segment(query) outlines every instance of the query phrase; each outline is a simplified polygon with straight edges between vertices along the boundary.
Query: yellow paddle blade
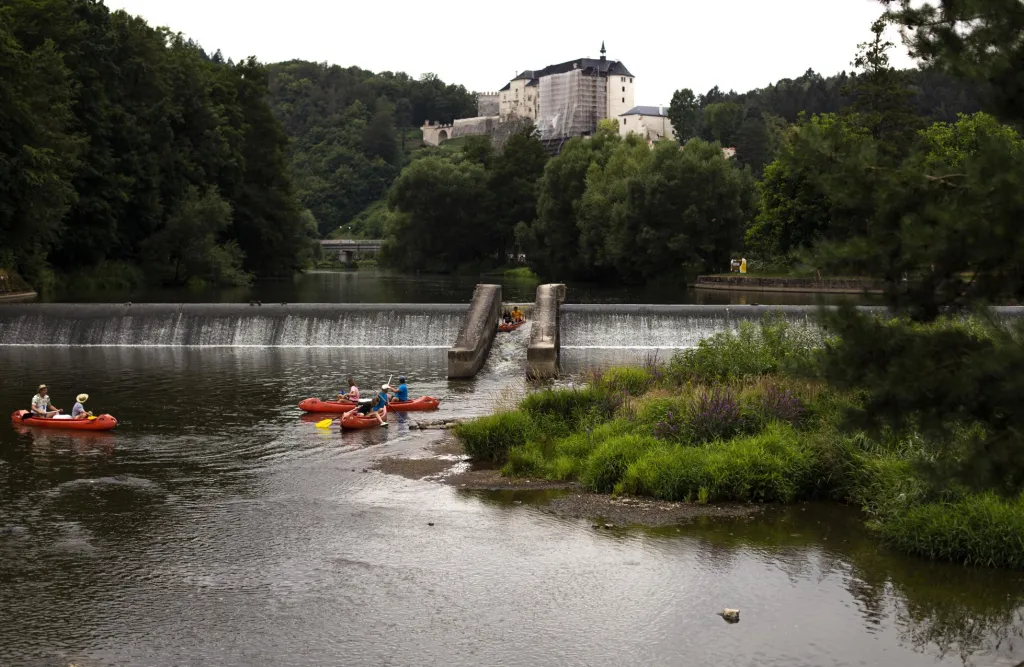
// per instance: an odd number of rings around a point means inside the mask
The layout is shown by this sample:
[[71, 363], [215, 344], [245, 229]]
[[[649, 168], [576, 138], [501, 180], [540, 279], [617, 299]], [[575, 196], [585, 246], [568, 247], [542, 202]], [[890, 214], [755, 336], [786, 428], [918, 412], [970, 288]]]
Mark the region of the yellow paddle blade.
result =
[[318, 428], [328, 428], [334, 420], [332, 418], [328, 418], [317, 422], [315, 426]]
[[86, 419], [89, 420], [94, 420], [97, 418], [94, 416], [90, 416]]

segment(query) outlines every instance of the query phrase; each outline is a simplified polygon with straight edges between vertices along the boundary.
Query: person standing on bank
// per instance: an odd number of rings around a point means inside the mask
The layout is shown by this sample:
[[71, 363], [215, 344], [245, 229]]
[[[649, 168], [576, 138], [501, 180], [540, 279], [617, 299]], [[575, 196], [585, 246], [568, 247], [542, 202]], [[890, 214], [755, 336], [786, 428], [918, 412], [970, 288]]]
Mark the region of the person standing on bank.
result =
[[31, 415], [35, 417], [46, 418], [51, 418], [61, 413], [61, 410], [52, 405], [50, 397], [48, 393], [48, 388], [45, 384], [41, 384], [38, 389], [38, 393], [33, 397], [31, 407]]

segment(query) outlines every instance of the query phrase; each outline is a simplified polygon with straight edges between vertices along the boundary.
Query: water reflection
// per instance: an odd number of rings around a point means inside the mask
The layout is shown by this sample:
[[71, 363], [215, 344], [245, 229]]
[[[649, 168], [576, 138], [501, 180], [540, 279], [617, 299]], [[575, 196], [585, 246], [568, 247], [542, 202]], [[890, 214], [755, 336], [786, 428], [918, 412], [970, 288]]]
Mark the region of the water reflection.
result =
[[[48, 295], [47, 300], [59, 302], [131, 302], [245, 303], [256, 299], [266, 303], [464, 303], [470, 300], [475, 285], [482, 282], [501, 284], [505, 302], [533, 302], [535, 295], [536, 281], [507, 278], [503, 275], [452, 275], [402, 274], [385, 270], [370, 269], [359, 271], [313, 271], [287, 278], [262, 280], [249, 287], [220, 288], [203, 290], [169, 289], [147, 289], [117, 292], [92, 292], [70, 291]], [[615, 286], [569, 283], [569, 303], [615, 303], [815, 305], [821, 303], [833, 304], [843, 300], [852, 300], [856, 303], [873, 302], [868, 296], [802, 293], [748, 292], [692, 289], [683, 284], [641, 286]]]

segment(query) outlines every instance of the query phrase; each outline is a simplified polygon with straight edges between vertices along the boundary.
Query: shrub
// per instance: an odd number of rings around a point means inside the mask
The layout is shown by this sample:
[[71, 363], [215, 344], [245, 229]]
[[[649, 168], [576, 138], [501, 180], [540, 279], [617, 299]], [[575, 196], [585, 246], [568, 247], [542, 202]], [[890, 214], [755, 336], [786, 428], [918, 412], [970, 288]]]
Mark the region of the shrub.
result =
[[953, 502], [922, 504], [888, 516], [872, 524], [887, 543], [903, 551], [935, 560], [948, 560], [968, 565], [980, 565], [994, 567], [1024, 568], [1024, 494], [1014, 500], [1005, 500], [992, 493], [965, 496]]
[[716, 387], [710, 390], [704, 389], [689, 407], [683, 427], [690, 442], [695, 444], [728, 438], [738, 433], [743, 425], [739, 404], [733, 392], [727, 388]]
[[611, 438], [599, 444], [587, 459], [582, 468], [580, 478], [582, 483], [592, 490], [599, 492], [612, 492], [631, 463], [653, 450], [660, 450], [664, 448], [663, 444], [653, 438], [634, 435], [624, 435]]
[[642, 396], [652, 385], [655, 378], [648, 370], [642, 368], [628, 367], [616, 367], [608, 370], [602, 376], [601, 383], [610, 390], [616, 392], [624, 392], [630, 396]]
[[748, 403], [749, 414], [756, 423], [762, 426], [772, 421], [784, 421], [795, 426], [800, 422], [805, 410], [799, 398], [790, 390], [776, 383], [769, 385], [763, 390], [756, 393]]
[[459, 424], [453, 429], [453, 433], [462, 443], [467, 453], [475, 460], [499, 463], [506, 461], [511, 448], [525, 444], [536, 432], [536, 421], [529, 415], [520, 411], [498, 413], [494, 415]]

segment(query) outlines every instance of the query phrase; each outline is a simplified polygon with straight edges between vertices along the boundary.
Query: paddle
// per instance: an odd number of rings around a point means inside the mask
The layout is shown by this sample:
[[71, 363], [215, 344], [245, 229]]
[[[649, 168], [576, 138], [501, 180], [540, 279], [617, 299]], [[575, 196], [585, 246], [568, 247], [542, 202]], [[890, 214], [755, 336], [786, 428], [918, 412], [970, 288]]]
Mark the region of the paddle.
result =
[[[336, 418], [329, 418], [319, 421], [314, 425], [318, 428], [328, 428], [334, 422], [341, 419], [343, 417], [338, 417]], [[388, 384], [389, 386], [392, 378], [393, 378], [393, 374], [389, 377]]]

